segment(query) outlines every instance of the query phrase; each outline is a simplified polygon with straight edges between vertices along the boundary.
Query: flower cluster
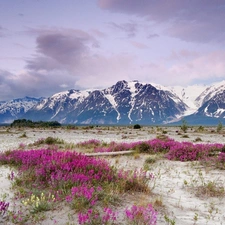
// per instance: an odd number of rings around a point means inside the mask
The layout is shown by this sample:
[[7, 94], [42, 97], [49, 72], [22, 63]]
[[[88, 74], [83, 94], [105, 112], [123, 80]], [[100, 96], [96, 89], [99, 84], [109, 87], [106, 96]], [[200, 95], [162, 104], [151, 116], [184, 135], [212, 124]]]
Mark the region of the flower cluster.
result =
[[67, 196], [66, 197], [67, 202], [71, 203], [72, 207], [73, 208], [79, 211], [83, 208], [89, 208], [93, 207], [98, 200], [98, 195], [101, 193], [102, 189], [100, 186], [95, 189], [92, 185], [92, 187], [88, 187], [86, 184], [82, 184], [84, 185], [73, 187], [71, 189], [71, 194]]
[[[108, 205], [108, 198], [113, 203], [116, 199], [117, 195], [129, 191], [140, 191], [144, 192], [149, 190], [148, 182], [153, 178], [147, 178], [145, 171], [121, 171], [110, 165], [106, 160], [87, 156], [80, 153], [75, 152], [46, 149], [41, 149], [37, 150], [19, 150], [9, 151], [0, 154], [0, 164], [8, 164], [17, 168], [20, 171], [15, 175], [13, 171], [10, 177], [21, 186], [25, 186], [26, 190], [38, 188], [40, 190], [48, 190], [51, 195], [47, 195], [43, 193], [37, 195], [29, 192], [23, 192], [22, 198], [27, 197], [21, 203], [29, 209], [31, 213], [37, 213], [42, 211], [46, 211], [52, 208], [53, 202], [66, 200], [74, 210], [80, 214], [80, 224], [85, 224], [91, 218], [101, 222], [97, 224], [112, 224], [115, 219], [115, 214], [109, 209], [101, 210], [101, 207]], [[100, 213], [96, 213], [96, 209], [100, 209]]]
[[104, 208], [103, 212], [101, 215], [99, 211], [90, 209], [85, 213], [79, 213], [78, 216], [78, 221], [80, 225], [98, 224], [106, 225], [108, 224], [112, 224], [110, 225], [118, 224], [116, 223], [117, 217], [117, 213], [115, 212], [110, 208]]
[[0, 216], [4, 216], [8, 209], [9, 205], [9, 203], [4, 201], [0, 201]]
[[199, 160], [203, 159], [207, 159], [208, 156], [209, 158], [210, 153], [214, 151], [217, 151], [223, 148], [223, 145], [221, 144], [194, 144], [190, 142], [180, 142], [182, 143], [177, 142], [176, 144], [171, 147], [167, 155], [167, 158], [170, 160], [189, 161]]
[[35, 196], [37, 195], [32, 194], [30, 198], [27, 199], [22, 201], [22, 204], [25, 206], [30, 205], [31, 207], [31, 212], [34, 213], [42, 211], [46, 211], [50, 210], [50, 203], [55, 201], [55, 196], [50, 194], [47, 196], [42, 192], [40, 196], [41, 197]]
[[225, 163], [225, 153], [224, 152], [220, 152], [220, 154], [218, 156], [218, 161], [222, 163]]
[[191, 142], [179, 142], [169, 138], [168, 138], [164, 140], [160, 139], [154, 139], [146, 141], [142, 141], [130, 143], [119, 143], [111, 142], [108, 147], [103, 147], [97, 146], [99, 147], [94, 148], [94, 152], [112, 152], [130, 150], [137, 150], [140, 152], [153, 154], [162, 153], [166, 153], [166, 157], [170, 160], [190, 161], [202, 159], [206, 158], [213, 152], [219, 151], [225, 146], [222, 144], [217, 144], [219, 143], [211, 144], [195, 144]]
[[141, 206], [139, 206], [133, 205], [130, 209], [126, 209], [125, 214], [126, 212], [126, 217], [127, 217], [130, 223], [128, 224], [137, 225], [156, 225], [157, 221], [157, 213], [154, 209], [150, 203], [147, 207]]

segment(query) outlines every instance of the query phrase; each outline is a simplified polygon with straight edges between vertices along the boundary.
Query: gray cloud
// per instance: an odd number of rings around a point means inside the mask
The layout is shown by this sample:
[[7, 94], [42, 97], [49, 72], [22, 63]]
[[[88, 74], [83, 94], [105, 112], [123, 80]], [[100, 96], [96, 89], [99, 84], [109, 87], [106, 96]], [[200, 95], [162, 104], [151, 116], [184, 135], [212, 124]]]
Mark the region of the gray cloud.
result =
[[136, 36], [137, 28], [137, 24], [132, 22], [126, 23], [118, 24], [114, 22], [109, 22], [111, 23], [108, 23], [110, 27], [117, 30], [118, 32], [118, 30], [126, 33], [128, 37], [132, 37]]
[[165, 31], [170, 35], [181, 39], [186, 41], [199, 42], [207, 42], [211, 41], [218, 42], [225, 40], [225, 4], [224, 0], [218, 0], [214, 1], [210, 0], [197, 0], [193, 1], [183, 0], [184, 1], [176, 0], [169, 0], [171, 1], [163, 0], [144, 0], [140, 1], [132, 0], [127, 1], [119, 0], [99, 0], [98, 4], [102, 9], [109, 10], [113, 12], [117, 12], [137, 15], [138, 16], [146, 17], [146, 19], [156, 22], [156, 24], [167, 24], [168, 29]]
[[42, 69], [49, 71], [57, 69], [60, 70], [66, 70], [79, 64], [83, 57], [89, 54], [90, 50], [99, 46], [98, 42], [91, 36], [87, 33], [79, 30], [56, 30], [34, 30], [28, 31], [33, 33], [33, 34], [37, 33], [38, 35], [36, 42], [37, 46], [36, 49], [36, 53], [33, 58], [27, 60], [27, 68], [31, 70], [38, 70]]
[[81, 55], [85, 53], [87, 47], [85, 46], [84, 41], [86, 40], [79, 39], [81, 38], [71, 36], [67, 36], [63, 34], [56, 33], [56, 34], [43, 35], [38, 37], [37, 40], [37, 50], [44, 55], [63, 63], [71, 63], [71, 60], [75, 60], [77, 58], [81, 57]]
[[[32, 34], [39, 34], [36, 40], [36, 53], [29, 59], [27, 59], [26, 72], [17, 76], [17, 83], [19, 84], [23, 81], [30, 90], [26, 89], [27, 93], [37, 93], [37, 96], [43, 95], [48, 96], [61, 90], [76, 88], [82, 89], [83, 88], [87, 88], [98, 87], [111, 84], [117, 81], [126, 74], [127, 68], [131, 67], [132, 57], [120, 54], [109, 56], [108, 57], [98, 53], [98, 49], [99, 43], [95, 38], [87, 33], [80, 31], [70, 31], [62, 29], [63, 30], [41, 30], [39, 32], [32, 30]], [[21, 87], [21, 93], [25, 93], [22, 88]]]
[[1, 100], [8, 100], [14, 98], [23, 97], [26, 95], [34, 96], [35, 94], [35, 87], [38, 92], [38, 86], [32, 85], [32, 83], [35, 84], [34, 81], [34, 79], [31, 80], [31, 76], [30, 78], [27, 74], [21, 74], [17, 75], [9, 72], [8, 71], [0, 70], [0, 92]]
[[[95, 38], [94, 38], [87, 33], [79, 30], [53, 29], [46, 30], [29, 30], [30, 33], [38, 35], [36, 39], [36, 52], [32, 57], [26, 60], [26, 70], [15, 74], [0, 70], [0, 86], [1, 90], [0, 93], [1, 99], [9, 99], [17, 97], [22, 97], [26, 95], [33, 96], [48, 96], [54, 93], [63, 90], [66, 86], [68, 89], [75, 88], [77, 80], [83, 76], [82, 67], [88, 66], [88, 59], [91, 57], [92, 49], [96, 49], [99, 45]], [[87, 64], [83, 63], [87, 61]]]
[[148, 40], [149, 39], [158, 38], [159, 36], [160, 35], [153, 33], [155, 34], [151, 34], [147, 35]]

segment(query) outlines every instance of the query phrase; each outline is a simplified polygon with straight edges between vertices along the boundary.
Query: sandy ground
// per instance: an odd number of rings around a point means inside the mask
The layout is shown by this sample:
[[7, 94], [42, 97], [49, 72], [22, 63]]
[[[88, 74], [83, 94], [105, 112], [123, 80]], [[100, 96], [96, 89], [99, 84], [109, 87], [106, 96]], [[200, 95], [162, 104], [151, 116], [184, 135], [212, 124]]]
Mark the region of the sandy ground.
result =
[[[130, 204], [150, 202], [154, 204], [159, 211], [158, 220], [159, 225], [163, 224], [190, 225], [196, 224], [203, 225], [221, 225], [225, 224], [225, 196], [214, 197], [210, 197], [201, 192], [200, 186], [213, 182], [217, 186], [225, 187], [225, 171], [203, 166], [196, 162], [178, 162], [161, 159], [150, 165], [148, 169], [155, 177], [154, 181], [149, 184], [153, 191], [148, 195], [135, 195], [124, 199], [123, 208]], [[189, 128], [186, 139], [183, 133], [179, 134], [180, 130], [179, 127], [171, 127], [159, 128], [145, 127], [140, 130], [134, 130], [130, 128], [112, 128], [102, 127], [93, 129], [66, 130], [60, 129], [56, 130], [18, 129], [14, 129], [0, 128], [0, 150], [5, 151], [11, 149], [16, 149], [22, 143], [27, 145], [41, 138], [52, 137], [57, 137], [69, 143], [76, 143], [87, 140], [96, 139], [106, 142], [116, 141], [117, 142], [131, 142], [143, 140], [147, 140], [155, 138], [163, 133], [168, 136], [178, 141], [189, 141], [193, 142], [197, 137], [202, 139], [202, 143], [225, 143], [225, 139], [224, 134], [219, 134], [215, 132], [216, 128], [208, 128], [203, 132], [196, 132], [196, 128]], [[138, 169], [143, 168], [144, 162], [148, 155], [130, 156], [126, 156], [111, 157], [104, 157], [118, 167], [128, 169]], [[72, 224], [76, 217], [72, 216], [69, 208], [65, 207], [64, 208], [47, 214], [47, 219], [39, 224]], [[0, 200], [5, 195], [6, 201], [10, 201], [13, 194], [10, 188], [11, 184], [7, 177], [10, 172], [9, 168], [2, 167], [0, 169]], [[20, 138], [25, 133], [27, 137]]]

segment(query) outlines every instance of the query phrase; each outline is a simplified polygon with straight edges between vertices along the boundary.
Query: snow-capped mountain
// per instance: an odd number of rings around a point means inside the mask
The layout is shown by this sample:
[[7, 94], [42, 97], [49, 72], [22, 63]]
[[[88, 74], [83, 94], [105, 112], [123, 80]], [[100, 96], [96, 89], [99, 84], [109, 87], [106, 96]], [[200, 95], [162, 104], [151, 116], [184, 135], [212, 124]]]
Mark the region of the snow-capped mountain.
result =
[[206, 102], [211, 99], [216, 95], [220, 93], [223, 93], [225, 90], [225, 79], [224, 81], [216, 83], [206, 88], [196, 99], [196, 100], [199, 104], [199, 107], [203, 105]]
[[221, 118], [225, 118], [225, 81], [214, 84], [214, 85], [209, 87], [203, 92], [199, 96], [196, 100], [196, 101], [200, 102], [200, 107], [195, 114], [198, 115], [203, 115], [208, 117]]
[[165, 123], [170, 121], [176, 119], [186, 111], [188, 107], [174, 94], [168, 91], [160, 90], [150, 84], [142, 83], [135, 81], [130, 82], [124, 81], [120, 81], [107, 89], [82, 92], [73, 90], [56, 94], [49, 98], [42, 101], [26, 113], [25, 117], [30, 119], [47, 120], [56, 120], [62, 123], [85, 124], [128, 124], [132, 123], [151, 124], [156, 124]]
[[216, 83], [206, 88], [195, 100], [196, 107], [197, 106], [199, 106], [197, 110], [192, 114], [184, 118], [188, 123], [193, 124], [200, 124], [213, 125], [217, 124], [221, 122], [225, 123], [225, 81], [221, 81], [223, 82]]
[[36, 98], [26, 97], [24, 98], [20, 98], [9, 101], [4, 101], [0, 102], [0, 123], [10, 123], [15, 119], [17, 119], [21, 117], [30, 109], [42, 100], [44, 98]]
[[63, 121], [67, 114], [77, 107], [89, 94], [89, 91], [69, 90], [68, 91], [57, 93], [52, 96], [48, 98], [44, 99], [37, 104], [26, 113], [25, 112], [25, 117], [34, 120], [42, 120], [44, 121], [55, 120], [59, 121], [63, 123]]
[[197, 111], [198, 109], [202, 104], [202, 103], [199, 98], [198, 100], [199, 95], [203, 93], [208, 87], [207, 86], [199, 85], [194, 85], [185, 87], [179, 86], [175, 86], [169, 87], [171, 86], [166, 87], [161, 85], [155, 84], [154, 86], [162, 90], [166, 90], [173, 93], [175, 95], [179, 97], [179, 99], [183, 101], [188, 107], [187, 112], [186, 110], [185, 115], [188, 115], [193, 113]]
[[128, 82], [123, 80], [118, 82], [110, 87], [100, 90], [86, 90], [82, 91], [76, 90], [70, 90], [63, 92], [57, 93], [48, 98], [36, 99], [27, 97], [23, 99], [17, 99], [7, 102], [0, 102], [0, 123], [12, 122], [14, 119], [23, 118], [30, 119], [35, 121], [39, 120], [50, 121], [56, 120], [65, 124], [132, 124], [136, 123], [145, 124], [164, 124], [177, 121], [183, 118], [191, 124], [201, 123], [203, 124], [208, 123], [209, 119], [214, 122], [225, 117], [225, 81], [209, 86], [189, 86], [185, 88], [181, 87], [167, 87], [157, 84], [151, 84], [135, 81]]

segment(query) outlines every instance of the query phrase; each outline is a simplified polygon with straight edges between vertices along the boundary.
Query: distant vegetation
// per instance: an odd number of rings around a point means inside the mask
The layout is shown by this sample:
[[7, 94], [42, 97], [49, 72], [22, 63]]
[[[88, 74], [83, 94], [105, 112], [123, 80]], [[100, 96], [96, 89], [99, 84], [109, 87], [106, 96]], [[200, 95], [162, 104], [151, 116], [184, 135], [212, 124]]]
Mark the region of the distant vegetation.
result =
[[140, 129], [142, 127], [138, 124], [136, 124], [132, 127], [135, 129]]
[[13, 123], [10, 124], [11, 127], [59, 127], [62, 125], [59, 122], [55, 121], [38, 121], [34, 122], [30, 120], [22, 119], [17, 119], [19, 120], [14, 120]]

